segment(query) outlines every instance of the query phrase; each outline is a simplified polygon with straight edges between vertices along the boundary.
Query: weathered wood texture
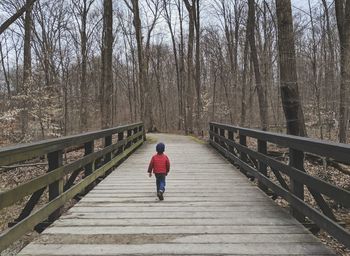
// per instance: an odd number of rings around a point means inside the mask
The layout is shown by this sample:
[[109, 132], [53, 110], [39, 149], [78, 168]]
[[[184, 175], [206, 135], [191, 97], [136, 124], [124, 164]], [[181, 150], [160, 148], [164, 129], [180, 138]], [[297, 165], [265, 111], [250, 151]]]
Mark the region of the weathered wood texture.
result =
[[[31, 195], [20, 215], [14, 222], [9, 223], [9, 228], [0, 233], [0, 252], [32, 229], [41, 230], [41, 224], [48, 225], [58, 218], [64, 205], [71, 199], [83, 191], [88, 192], [94, 185], [96, 180], [106, 176], [111, 172], [113, 168], [119, 164], [142, 144], [144, 140], [143, 135], [143, 123], [128, 125], [105, 130], [51, 140], [8, 148], [4, 148], [0, 150], [0, 158], [7, 155], [11, 160], [2, 160], [5, 161], [13, 161], [13, 159], [20, 159], [24, 160], [29, 159], [34, 156], [40, 156], [41, 153], [46, 152], [48, 160], [48, 173], [28, 181], [13, 188], [0, 193], [0, 210], [6, 207], [10, 206], [23, 199], [27, 196]], [[85, 151], [85, 156], [69, 164], [63, 165], [62, 157], [65, 146], [70, 145], [74, 142], [79, 143], [84, 143]], [[48, 187], [49, 201], [35, 210], [34, 209], [47, 186]], [[105, 142], [105, 147], [101, 150], [94, 152], [94, 140], [100, 138], [104, 138]], [[124, 132], [128, 131], [128, 137], [113, 144], [112, 138], [113, 134]], [[84, 167], [85, 173], [83, 179], [75, 181], [77, 177]], [[96, 161], [103, 158], [102, 165], [100, 162], [97, 167]], [[135, 130], [134, 134], [129, 133], [130, 129]], [[112, 151], [118, 151], [116, 155]]]
[[148, 135], [166, 143], [166, 151], [171, 161], [171, 170], [168, 176], [164, 202], [156, 198], [154, 177], [149, 178], [146, 172], [150, 158], [155, 151], [155, 144], [145, 144], [105, 179], [92, 190], [77, 204], [51, 226], [43, 232], [41, 236], [22, 250], [19, 255], [224, 255], [333, 255], [332, 251], [322, 244], [298, 222], [265, 195], [229, 163], [208, 146], [197, 143], [185, 136], [157, 135]]
[[[345, 161], [344, 155], [350, 153], [350, 146], [343, 144], [331, 143], [324, 141], [301, 137], [267, 132], [256, 130], [248, 129], [217, 123], [210, 123], [210, 144], [231, 162], [240, 167], [241, 172], [251, 178], [257, 178], [259, 187], [267, 193], [271, 192], [285, 199], [289, 204], [291, 210], [291, 214], [298, 220], [304, 224], [306, 217], [350, 249], [350, 233], [348, 229], [340, 225], [324, 197], [325, 196], [329, 197], [337, 203], [346, 207], [350, 207], [350, 191], [308, 174], [304, 171], [304, 153], [307, 152], [317, 154], [323, 157], [331, 157], [336, 161]], [[267, 154], [267, 142], [289, 147], [289, 165], [275, 159]], [[318, 206], [316, 207], [304, 200], [304, 191], [305, 187], [310, 193]], [[250, 139], [257, 139], [258, 151], [246, 145], [246, 137], [250, 137]], [[226, 132], [236, 133], [237, 138], [240, 138], [238, 143], [233, 139], [225, 136]], [[288, 176], [290, 185], [289, 187], [282, 174]], [[274, 174], [279, 184], [269, 176]], [[267, 172], [267, 166], [271, 169], [270, 175]], [[340, 154], [333, 154], [337, 152]]]

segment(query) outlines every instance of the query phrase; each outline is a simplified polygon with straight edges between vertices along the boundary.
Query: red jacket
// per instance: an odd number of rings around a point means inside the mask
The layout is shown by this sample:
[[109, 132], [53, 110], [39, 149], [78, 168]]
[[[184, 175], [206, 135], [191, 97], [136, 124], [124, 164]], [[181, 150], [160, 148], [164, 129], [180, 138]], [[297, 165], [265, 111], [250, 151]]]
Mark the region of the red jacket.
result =
[[170, 162], [168, 157], [163, 153], [161, 154], [157, 154], [153, 156], [151, 160], [149, 165], [148, 172], [151, 173], [152, 171], [156, 174], [168, 174], [168, 173], [170, 170]]

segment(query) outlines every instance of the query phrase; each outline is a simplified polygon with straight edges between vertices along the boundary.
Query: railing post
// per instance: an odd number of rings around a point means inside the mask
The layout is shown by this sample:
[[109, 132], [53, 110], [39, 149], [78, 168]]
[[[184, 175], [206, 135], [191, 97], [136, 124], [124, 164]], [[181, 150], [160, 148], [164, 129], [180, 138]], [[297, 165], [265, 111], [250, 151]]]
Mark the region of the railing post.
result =
[[[244, 135], [239, 134], [239, 142], [242, 146], [246, 146], [247, 145], [246, 140], [246, 136]], [[247, 157], [246, 153], [242, 152], [240, 152], [240, 159], [245, 162], [247, 162]]]
[[146, 136], [146, 132], [144, 123], [142, 123], [141, 128], [143, 132], [143, 141], [145, 142], [147, 140]]
[[[123, 140], [124, 138], [124, 132], [119, 132], [118, 135], [118, 142]], [[121, 145], [118, 150], [117, 153], [117, 155], [121, 154], [124, 150], [124, 145]]]
[[[233, 143], [234, 141], [234, 132], [229, 130], [228, 133], [228, 140], [232, 141]], [[228, 147], [230, 152], [234, 154], [234, 147], [230, 145]]]
[[[290, 148], [289, 149], [289, 165], [299, 170], [304, 171], [304, 153], [301, 151]], [[290, 178], [290, 191], [296, 196], [302, 200], [304, 200], [304, 185], [291, 177]], [[305, 216], [301, 213], [295, 208], [291, 206], [290, 211], [290, 212], [299, 222], [304, 223], [305, 221]]]
[[[218, 134], [218, 127], [216, 126], [214, 126], [214, 132], [217, 136]], [[214, 142], [217, 143], [220, 141], [218, 139], [215, 135], [214, 140]]]
[[[91, 141], [86, 143], [84, 145], [85, 154], [84, 155], [86, 156], [94, 152], [94, 141]], [[84, 175], [85, 177], [89, 175], [93, 172], [93, 163], [90, 163], [86, 165], [84, 169]]]
[[[133, 130], [133, 135], [137, 134], [138, 132], [138, 127], [135, 127]], [[138, 141], [138, 139], [136, 136], [133, 141], [133, 145], [134, 144]]]
[[[138, 140], [142, 139], [144, 142], [146, 140], [144, 136], [145, 136], [143, 132], [142, 135], [141, 134], [138, 138]], [[143, 127], [145, 126], [141, 125], [139, 127], [139, 132], [142, 132], [143, 131]]]
[[[127, 140], [132, 134], [132, 129], [128, 129], [127, 132]], [[130, 140], [128, 143], [127, 141], [126, 148], [129, 148], [130, 147], [132, 142]]]
[[213, 125], [211, 124], [209, 124], [209, 132], [210, 130], [209, 134], [209, 138], [212, 143], [213, 139], [213, 135], [210, 133], [214, 131], [213, 129]]
[[[234, 137], [234, 132], [229, 130], [228, 131], [228, 140], [234, 142], [235, 142]], [[234, 150], [234, 146], [230, 145], [228, 145], [228, 149], [231, 154], [236, 155]], [[235, 164], [234, 159], [233, 161], [230, 157], [228, 160], [233, 164]]]
[[[267, 142], [262, 140], [259, 140], [258, 138], [258, 152], [263, 154], [266, 155], [267, 153]], [[259, 169], [258, 171], [262, 174], [267, 177], [267, 165], [263, 162], [259, 160]], [[261, 182], [259, 178], [258, 183], [258, 187], [263, 191], [266, 193], [268, 192], [268, 187]]]
[[[239, 142], [242, 146], [246, 146], [247, 145], [246, 140], [246, 136], [244, 135], [239, 134]], [[240, 152], [240, 158], [243, 162], [247, 163], [247, 157], [246, 153], [242, 152]], [[247, 175], [247, 171], [246, 171], [241, 167], [240, 166], [240, 170], [243, 174]]]
[[[225, 137], [225, 129], [221, 128], [220, 127], [219, 134], [220, 132], [220, 136]], [[225, 145], [225, 141], [221, 139], [220, 141], [220, 145], [225, 148], [226, 148]]]
[[[86, 156], [94, 152], [94, 141], [92, 141], [85, 143], [84, 146], [85, 153], [84, 155]], [[84, 177], [86, 177], [92, 174], [94, 168], [94, 163], [92, 162], [86, 165], [85, 164], [84, 171]], [[86, 187], [85, 192], [86, 193], [91, 190], [94, 186], [94, 182]]]
[[[104, 147], [106, 147], [112, 144], [112, 135], [108, 135], [110, 136], [106, 136], [105, 139]], [[105, 164], [111, 160], [112, 152], [108, 153], [105, 156], [104, 160], [104, 164]]]
[[[63, 165], [63, 156], [62, 158], [63, 153], [62, 150], [58, 150], [47, 154], [48, 162], [48, 172], [52, 171]], [[63, 179], [58, 179], [60, 180], [56, 181], [49, 185], [49, 201], [51, 201], [63, 193], [64, 183]], [[49, 217], [49, 222], [53, 222], [55, 220], [59, 217], [61, 213], [62, 207], [60, 207], [60, 208], [54, 211]]]

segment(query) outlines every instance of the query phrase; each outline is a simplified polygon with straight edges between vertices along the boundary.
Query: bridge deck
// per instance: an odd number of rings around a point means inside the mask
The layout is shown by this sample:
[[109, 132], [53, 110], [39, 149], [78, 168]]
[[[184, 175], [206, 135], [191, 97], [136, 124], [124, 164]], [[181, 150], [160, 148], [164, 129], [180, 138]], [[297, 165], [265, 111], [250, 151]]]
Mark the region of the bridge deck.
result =
[[292, 255], [333, 255], [332, 251], [327, 248], [286, 212], [280, 208], [212, 149], [183, 136], [161, 135], [150, 135], [166, 143], [166, 152], [170, 157], [172, 168], [167, 180], [165, 200], [161, 202], [156, 198], [154, 180], [147, 177], [146, 171], [149, 160], [154, 151], [155, 144], [145, 144], [115, 171], [98, 185], [85, 197], [50, 227], [36, 240], [23, 249], [19, 255]]

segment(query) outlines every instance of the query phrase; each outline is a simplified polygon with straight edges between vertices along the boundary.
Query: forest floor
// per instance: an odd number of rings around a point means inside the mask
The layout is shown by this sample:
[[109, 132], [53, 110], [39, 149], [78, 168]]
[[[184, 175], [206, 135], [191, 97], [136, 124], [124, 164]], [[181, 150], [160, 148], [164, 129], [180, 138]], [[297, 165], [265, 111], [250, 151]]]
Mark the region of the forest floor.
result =
[[[36, 166], [27, 166], [10, 169], [0, 169], [0, 192], [13, 188], [23, 183], [46, 173], [47, 169], [47, 159], [36, 160]], [[350, 190], [350, 175], [344, 173], [333, 167], [305, 159], [305, 170], [311, 175], [317, 177], [347, 190]], [[8, 223], [13, 221], [20, 213], [29, 197], [27, 197], [16, 204], [0, 211], [0, 232], [6, 230]], [[11, 255], [15, 255], [26, 245], [32, 241], [38, 236], [37, 232], [33, 231], [24, 236], [0, 254], [0, 256]], [[315, 235], [324, 243], [335, 250], [338, 255], [346, 256], [350, 256], [350, 251], [322, 230]], [[341, 220], [343, 225], [348, 229], [350, 228], [350, 210], [342, 207], [333, 201], [326, 198], [336, 217]], [[272, 153], [280, 161], [288, 163], [288, 150], [285, 148], [281, 148], [273, 144], [268, 144], [268, 151]], [[64, 159], [65, 163], [70, 163], [82, 157], [84, 153], [83, 150], [76, 150], [66, 154]], [[316, 208], [316, 204], [310, 193], [305, 189], [305, 201]], [[45, 204], [48, 200], [48, 193], [46, 190], [35, 209], [37, 209]], [[289, 207], [287, 202], [280, 198], [276, 198], [276, 203], [285, 208]], [[65, 205], [64, 210], [65, 212], [77, 202], [73, 199]], [[253, 149], [257, 146], [255, 141], [248, 139], [248, 146]], [[206, 143], [206, 138], [200, 137], [193, 137], [193, 139], [201, 143]], [[102, 147], [102, 142], [96, 142], [97, 148]], [[274, 179], [273, 173], [269, 170], [269, 176]], [[287, 184], [288, 180], [285, 176]]]

